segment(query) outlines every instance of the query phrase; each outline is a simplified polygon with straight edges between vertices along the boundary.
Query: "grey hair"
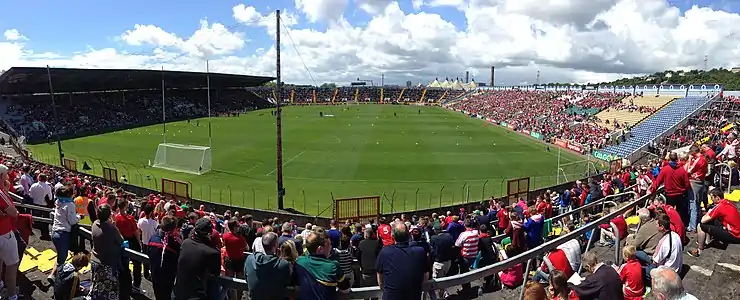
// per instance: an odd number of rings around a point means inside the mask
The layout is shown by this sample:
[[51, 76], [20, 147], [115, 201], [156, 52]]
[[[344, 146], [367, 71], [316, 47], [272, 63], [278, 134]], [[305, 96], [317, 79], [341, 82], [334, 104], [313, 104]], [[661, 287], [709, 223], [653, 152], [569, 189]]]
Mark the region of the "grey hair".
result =
[[650, 275], [652, 278], [652, 289], [653, 293], [660, 294], [664, 296], [666, 300], [671, 300], [682, 299], [686, 294], [680, 277], [673, 269], [664, 267], [659, 267], [650, 271]]
[[264, 234], [263, 234], [261, 239], [263, 247], [266, 253], [274, 253], [277, 247], [278, 237], [277, 233], [272, 232], [268, 232]]
[[643, 221], [649, 221], [650, 219], [650, 212], [648, 209], [644, 208], [640, 208], [637, 212], [640, 220]]
[[392, 229], [392, 233], [393, 239], [397, 242], [407, 242], [409, 239], [409, 231], [407, 226], [403, 222], [399, 222], [394, 225]]
[[596, 254], [594, 252], [590, 251], [585, 253], [584, 254], [582, 258], [582, 264], [588, 266], [592, 267], [598, 264], [598, 258]]

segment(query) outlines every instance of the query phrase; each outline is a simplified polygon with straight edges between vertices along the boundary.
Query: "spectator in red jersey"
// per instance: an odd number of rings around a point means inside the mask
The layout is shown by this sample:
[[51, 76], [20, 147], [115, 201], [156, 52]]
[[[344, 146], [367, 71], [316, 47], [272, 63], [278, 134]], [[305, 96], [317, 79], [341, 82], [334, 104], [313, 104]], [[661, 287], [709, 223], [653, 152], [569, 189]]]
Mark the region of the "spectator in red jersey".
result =
[[691, 188], [688, 174], [685, 169], [678, 164], [678, 155], [675, 153], [670, 153], [668, 165], [664, 166], [661, 170], [657, 178], [653, 183], [650, 189], [650, 193], [652, 193], [660, 186], [665, 185], [666, 203], [676, 208], [683, 220], [684, 216], [688, 217], [688, 206], [687, 191]]
[[697, 233], [697, 238], [698, 248], [688, 252], [689, 255], [696, 257], [700, 256], [706, 244], [707, 237], [723, 243], [732, 244], [740, 244], [740, 213], [734, 204], [725, 199], [723, 191], [717, 187], [711, 191], [712, 202], [716, 204], [714, 208], [710, 209], [708, 213], [702, 217]]
[[[20, 258], [18, 248], [18, 243], [16, 239], [21, 238], [14, 233], [15, 228], [15, 223], [18, 217], [18, 213], [11, 199], [5, 191], [0, 191], [0, 266], [4, 266], [5, 272], [3, 276], [7, 299], [14, 300], [18, 299], [16, 282], [17, 276], [17, 269], [20, 262]], [[8, 167], [4, 165], [0, 165], [0, 181], [8, 181]]]
[[689, 203], [688, 216], [681, 216], [684, 223], [688, 225], [688, 231], [693, 232], [696, 230], [700, 213], [698, 204], [701, 199], [707, 199], [707, 187], [705, 181], [708, 169], [708, 165], [705, 156], [700, 151], [699, 147], [695, 146], [690, 146], [690, 158], [687, 171], [689, 174], [689, 180], [691, 188], [691, 194], [689, 198]]
[[[245, 237], [239, 234], [239, 227], [238, 220], [234, 218], [227, 221], [226, 231], [223, 236], [223, 242], [226, 252], [226, 256], [224, 259], [224, 263], [225, 275], [231, 277], [243, 278], [244, 264], [247, 255], [243, 252], [247, 250], [247, 242]], [[241, 292], [230, 288], [229, 293], [231, 299], [241, 299]]]
[[378, 236], [382, 242], [384, 247], [387, 246], [393, 245], [395, 243], [392, 236], [392, 229], [387, 218], [383, 216], [381, 216], [379, 220], [380, 225], [378, 227]]
[[619, 274], [622, 284], [622, 288], [625, 300], [642, 300], [645, 292], [645, 288], [642, 275], [642, 267], [639, 260], [636, 257], [637, 249], [633, 246], [627, 244], [622, 251], [623, 258], [626, 262], [620, 266], [617, 271]]
[[655, 212], [656, 215], [665, 214], [669, 217], [671, 225], [671, 230], [679, 235], [685, 246], [688, 241], [686, 235], [685, 228], [684, 224], [681, 219], [679, 214], [671, 205], [666, 205], [660, 197], [656, 197], [653, 201], [653, 206], [651, 207]]
[[523, 223], [516, 212], [512, 211], [509, 214], [509, 218], [510, 220], [509, 225], [505, 231], [505, 234], [509, 237], [511, 242], [507, 251], [511, 256], [517, 255], [523, 252], [526, 248], [525, 233], [523, 227]]
[[[128, 201], [124, 198], [120, 198], [117, 202], [118, 211], [115, 217], [115, 224], [124, 240], [127, 241], [130, 249], [136, 251], [141, 252], [141, 235], [137, 225], [137, 221], [132, 215], [128, 214]], [[131, 293], [140, 294], [144, 294], [140, 288], [142, 273], [142, 266], [141, 262], [133, 261], [133, 287], [131, 284], [131, 274], [128, 270], [128, 268], [124, 268], [121, 273], [119, 289], [121, 292], [121, 298], [126, 299]], [[122, 257], [123, 261], [122, 266], [129, 266], [129, 259], [126, 257]]]
[[499, 201], [498, 203], [499, 209], [497, 212], [496, 216], [498, 219], [498, 234], [504, 234], [505, 230], [508, 228], [509, 224], [509, 207], [504, 205], [503, 201]]
[[[612, 229], [610, 224], [601, 224], [600, 227], [600, 239], [599, 244], [602, 246], [613, 245], [615, 242], [616, 236]], [[618, 230], [619, 236], [620, 241], [626, 238], [628, 233], [628, 226], [625, 219], [621, 214], [609, 221], [609, 222], [615, 224]], [[614, 208], [607, 208], [604, 213], [609, 214]]]
[[[549, 251], [545, 256], [550, 262], [555, 270], [559, 271], [564, 273], [567, 278], [570, 278], [574, 272], [564, 250], [559, 248], [554, 248]], [[550, 270], [547, 264], [543, 261], [542, 265], [536, 271], [534, 276], [532, 280], [540, 282], [546, 282], [550, 276], [553, 270]]]

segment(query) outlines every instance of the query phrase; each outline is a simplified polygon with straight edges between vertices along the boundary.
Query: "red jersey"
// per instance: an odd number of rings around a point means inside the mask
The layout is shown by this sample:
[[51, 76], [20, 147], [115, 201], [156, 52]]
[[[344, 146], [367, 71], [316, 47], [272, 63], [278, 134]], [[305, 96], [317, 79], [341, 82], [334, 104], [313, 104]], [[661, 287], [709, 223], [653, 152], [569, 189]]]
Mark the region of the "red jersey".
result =
[[713, 208], [707, 213], [712, 219], [716, 219], [720, 221], [725, 229], [733, 236], [740, 239], [740, 214], [737, 209], [732, 203], [725, 199], [723, 199]]
[[504, 209], [503, 208], [499, 210], [496, 215], [499, 221], [498, 226], [500, 228], [506, 228], [510, 225], [509, 224], [508, 212]]
[[383, 246], [387, 246], [392, 245], [395, 243], [392, 236], [392, 230], [390, 225], [388, 224], [380, 224], [378, 227], [378, 235], [380, 238], [383, 244]]
[[115, 217], [115, 224], [121, 234], [125, 238], [130, 238], [134, 237], [136, 232], [138, 229], [137, 222], [133, 216], [125, 214], [117, 214]]
[[544, 216], [547, 208], [547, 203], [544, 201], [540, 201], [542, 202], [537, 203], [535, 207], [538, 214], [543, 214]]
[[622, 173], [621, 178], [620, 178], [625, 187], [629, 186], [631, 181], [631, 175], [630, 173], [625, 171], [625, 172]]
[[642, 300], [645, 292], [645, 287], [643, 281], [641, 263], [635, 258], [629, 260], [618, 269], [618, 272], [622, 283], [624, 298], [626, 300]]
[[671, 230], [677, 233], [681, 237], [682, 241], [686, 238], [685, 232], [685, 228], [682, 220], [679, 214], [676, 209], [669, 205], [664, 205], [663, 207], [670, 220], [671, 224]]
[[708, 169], [708, 165], [706, 160], [703, 155], [698, 155], [692, 158], [688, 171], [690, 180], [701, 181], [705, 179]]
[[241, 260], [245, 258], [244, 252], [247, 246], [247, 242], [242, 236], [236, 235], [230, 232], [226, 232], [222, 237], [224, 246], [225, 246], [227, 255], [230, 258], [234, 260]]
[[[16, 222], [17, 222], [16, 218], [12, 218], [8, 216], [4, 215], [0, 217], [0, 235], [4, 235], [7, 234], [16, 228]], [[8, 195], [4, 192], [0, 191], [0, 211], [5, 212], [10, 206], [15, 207], [13, 202]]]
[[710, 148], [708, 148], [704, 151], [704, 155], [710, 160], [714, 160], [716, 159], [716, 155], [715, 151]]
[[[558, 249], [551, 252], [547, 256], [550, 261], [555, 269], [564, 272], [567, 278], [570, 278], [574, 273], [565, 253], [562, 249]], [[541, 267], [542, 271], [549, 273], [549, 269], [544, 262]]]

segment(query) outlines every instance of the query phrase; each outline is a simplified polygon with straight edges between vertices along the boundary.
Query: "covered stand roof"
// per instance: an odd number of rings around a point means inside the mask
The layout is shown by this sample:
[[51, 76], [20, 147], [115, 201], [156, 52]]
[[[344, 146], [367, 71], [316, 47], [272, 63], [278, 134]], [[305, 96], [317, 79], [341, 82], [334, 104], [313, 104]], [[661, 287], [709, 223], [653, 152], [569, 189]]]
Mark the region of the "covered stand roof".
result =
[[[51, 68], [49, 70], [54, 93], [130, 90], [161, 89], [163, 77], [167, 88], [178, 88], [182, 89], [207, 87], [206, 74], [210, 75], [210, 85], [213, 89], [257, 86], [272, 81], [274, 77], [253, 76], [215, 73], [172, 71], [120, 69], [85, 69], [63, 68]], [[45, 67], [13, 67], [0, 76], [0, 94], [24, 94], [49, 93], [49, 78]]]

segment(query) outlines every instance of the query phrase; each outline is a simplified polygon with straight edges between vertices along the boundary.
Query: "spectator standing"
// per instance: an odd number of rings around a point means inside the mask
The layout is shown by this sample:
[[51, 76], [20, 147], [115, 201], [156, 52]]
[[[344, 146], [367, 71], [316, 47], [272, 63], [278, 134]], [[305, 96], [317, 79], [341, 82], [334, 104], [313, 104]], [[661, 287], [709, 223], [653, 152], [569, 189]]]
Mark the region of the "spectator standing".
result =
[[[342, 235], [339, 246], [339, 248], [334, 248], [335, 253], [337, 254], [340, 267], [344, 275], [350, 286], [351, 286], [355, 283], [354, 273], [352, 267], [353, 259], [351, 251], [351, 245], [350, 240], [351, 236], [349, 232], [345, 233], [343, 232]], [[349, 231], [349, 227], [342, 227], [342, 231], [348, 231]]]
[[[455, 241], [449, 233], [441, 230], [435, 235], [430, 238], [430, 242], [432, 267], [432, 278], [441, 278], [446, 276], [450, 269], [452, 261], [456, 256], [454, 249]], [[448, 296], [446, 290], [437, 292], [444, 292], [438, 296], [441, 298], [445, 298]]]
[[337, 221], [335, 220], [331, 220], [329, 229], [326, 232], [329, 237], [330, 240], [333, 248], [338, 248], [342, 235], [340, 231], [337, 226]]
[[[227, 221], [226, 232], [224, 233], [222, 238], [226, 254], [224, 258], [224, 267], [226, 276], [233, 277], [242, 278], [244, 274], [244, 266], [246, 258], [246, 254], [243, 252], [247, 250], [247, 245], [246, 238], [239, 234], [240, 227], [236, 218], [233, 218]], [[236, 299], [241, 299], [241, 291], [232, 289], [229, 291], [230, 297]]]
[[[410, 234], [405, 224], [397, 222], [394, 226], [392, 235], [397, 244], [383, 248], [380, 252], [376, 264], [378, 279], [378, 283], [382, 290], [384, 300], [399, 299], [416, 299], [420, 297], [422, 290], [422, 284], [428, 276], [428, 266], [424, 250], [420, 247], [413, 247], [409, 244]], [[477, 249], [477, 231], [475, 231], [475, 246]]]
[[[301, 232], [301, 234], [303, 241], [306, 241], [311, 232], [312, 232], [313, 226], [310, 222], [305, 225], [305, 229]], [[302, 251], [301, 253], [298, 254], [302, 254]]]
[[650, 188], [650, 193], [653, 193], [659, 186], [664, 185], [665, 187], [666, 201], [667, 204], [675, 207], [681, 217], [681, 220], [688, 219], [688, 209], [687, 190], [691, 188], [690, 185], [688, 174], [684, 168], [679, 165], [678, 160], [678, 155], [675, 153], [670, 153], [669, 156], [670, 161], [662, 168], [658, 176]]
[[26, 165], [22, 167], [22, 174], [20, 178], [20, 184], [22, 188], [22, 195], [24, 199], [24, 203], [33, 203], [33, 200], [30, 195], [30, 188], [34, 183], [33, 176], [30, 175], [30, 166]]
[[296, 240], [293, 236], [293, 227], [291, 223], [284, 223], [281, 227], [282, 234], [280, 236], [278, 240], [279, 247], [283, 245], [282, 244], [289, 240], [291, 240], [295, 243], [296, 251], [299, 253], [303, 253], [303, 243], [297, 239]]
[[111, 206], [106, 203], [98, 207], [98, 220], [92, 226], [91, 230], [92, 234], [94, 259], [91, 261], [92, 283], [90, 296], [94, 299], [101, 299], [110, 300], [119, 299], [119, 273], [127, 270], [128, 266], [123, 267], [122, 258], [123, 238], [113, 222]]
[[380, 225], [378, 227], [378, 231], [377, 233], [384, 246], [389, 246], [394, 244], [394, 241], [392, 235], [392, 229], [387, 218], [383, 216], [381, 216], [379, 220]]
[[[134, 217], [128, 213], [128, 201], [124, 198], [117, 199], [118, 212], [115, 217], [115, 225], [131, 250], [141, 252], [141, 233], [137, 227], [137, 223]], [[121, 291], [121, 298], [128, 299], [130, 293], [143, 294], [143, 292], [140, 288], [142, 272], [142, 263], [137, 261], [133, 261], [133, 277], [128, 267], [131, 260], [125, 256], [121, 256], [122, 264], [124, 267], [121, 274], [121, 279], [119, 287]], [[134, 280], [132, 284], [131, 277]]]
[[177, 232], [177, 219], [173, 216], [164, 216], [161, 221], [161, 224], [156, 234], [151, 237], [146, 248], [151, 266], [151, 279], [156, 300], [171, 300], [171, 296], [175, 283], [177, 271], [177, 266], [181, 248], [181, 241], [179, 237], [179, 232]]
[[518, 213], [513, 211], [509, 213], [510, 222], [509, 226], [504, 233], [509, 237], [510, 241], [510, 245], [509, 252], [512, 256], [517, 255], [525, 251], [526, 247], [526, 240], [522, 222], [520, 220]]
[[[142, 249], [142, 253], [148, 253], [148, 244], [152, 237], [157, 234], [158, 222], [154, 218], [154, 205], [146, 204], [143, 210], [144, 216], [139, 219], [137, 223], [137, 227], [141, 233]], [[150, 265], [147, 263], [143, 263], [143, 271], [145, 278], [150, 278]]]
[[584, 266], [591, 274], [584, 279], [580, 284], [576, 285], [569, 283], [568, 287], [572, 289], [581, 300], [597, 299], [602, 300], [624, 300], [621, 281], [619, 275], [615, 269], [610, 266], [606, 266], [602, 263], [598, 261], [596, 254], [592, 252], [588, 252], [583, 255], [582, 262]]
[[532, 249], [538, 246], [542, 243], [544, 226], [544, 218], [542, 214], [538, 213], [534, 207], [529, 207], [529, 213], [530, 217], [526, 218], [526, 219], [523, 225], [523, 229], [527, 234], [526, 244], [529, 249]]
[[[45, 207], [52, 207], [53, 201], [52, 188], [47, 182], [47, 175], [42, 173], [38, 177], [38, 182], [33, 183], [30, 187], [28, 191], [34, 205]], [[41, 232], [41, 240], [50, 240], [49, 228], [48, 224], [38, 222], [37, 225]], [[49, 213], [38, 210], [32, 210], [32, 216], [39, 217], [49, 218]]]
[[312, 232], [305, 242], [308, 253], [309, 254], [298, 258], [295, 269], [299, 281], [300, 295], [299, 299], [331, 300], [336, 298], [337, 290], [342, 293], [349, 293], [350, 286], [348, 281], [345, 277], [338, 262], [328, 258], [332, 250], [331, 242], [326, 232]]
[[[21, 237], [16, 234], [16, 224], [18, 217], [18, 212], [11, 199], [5, 191], [0, 191], [0, 266], [5, 268], [3, 281], [5, 286], [7, 299], [12, 300], [18, 299], [17, 290], [17, 271], [20, 261], [18, 245], [18, 241]], [[0, 164], [0, 181], [4, 182], [8, 180], [8, 167]]]
[[503, 201], [499, 201], [498, 204], [500, 208], [499, 209], [496, 215], [498, 220], [498, 234], [504, 234], [509, 225], [509, 211], [508, 207], [504, 205]]
[[381, 241], [376, 238], [374, 230], [371, 228], [366, 228], [364, 232], [364, 239], [359, 242], [357, 257], [360, 263], [361, 278], [360, 283], [360, 287], [377, 286], [377, 274], [375, 264], [379, 253], [383, 246]]
[[688, 225], [688, 231], [692, 232], [696, 231], [698, 225], [700, 212], [699, 205], [701, 199], [707, 199], [707, 187], [705, 184], [705, 179], [708, 169], [708, 165], [705, 156], [700, 152], [700, 148], [693, 144], [690, 149], [691, 157], [688, 163], [688, 168], [690, 187], [693, 194], [688, 204], [689, 208], [689, 214], [687, 219], [683, 219], [684, 223]]
[[[496, 263], [498, 260], [498, 250], [492, 239], [488, 229], [488, 225], [482, 224], [479, 227], [479, 244], [478, 246], [480, 259], [477, 262], [476, 268], [481, 268]], [[496, 275], [491, 275], [484, 278], [484, 283], [483, 287], [479, 287], [479, 295], [485, 291], [493, 287], [493, 282]]]
[[280, 258], [278, 248], [278, 235], [272, 232], [265, 232], [260, 240], [263, 245], [264, 252], [253, 253], [247, 257], [245, 262], [244, 271], [248, 285], [248, 291], [250, 299], [283, 299], [287, 296], [285, 287], [289, 284], [291, 276], [291, 266], [290, 262]]
[[651, 271], [652, 285], [651, 283], [652, 288], [651, 293], [655, 295], [657, 299], [676, 300], [697, 300], [696, 297], [686, 292], [683, 287], [681, 278], [672, 268], [667, 268], [659, 267]]
[[740, 213], [734, 204], [724, 198], [724, 193], [720, 188], [716, 188], [711, 191], [712, 202], [717, 205], [701, 218], [701, 223], [698, 228], [697, 235], [697, 240], [698, 248], [687, 253], [695, 258], [700, 256], [706, 244], [706, 240], [709, 238], [725, 243], [732, 244], [740, 244]]
[[269, 226], [263, 226], [262, 229], [261, 236], [256, 237], [253, 243], [252, 248], [253, 252], [256, 253], [258, 252], [265, 253], [264, 246], [263, 248], [264, 243], [262, 241], [262, 236], [266, 233], [273, 232], [273, 227], [268, 225]]
[[174, 288], [174, 300], [210, 299], [208, 284], [209, 278], [220, 275], [220, 253], [218, 249], [214, 248], [211, 241], [211, 237], [213, 226], [210, 220], [206, 218], [201, 218], [196, 223], [191, 236], [183, 241], [178, 261], [176, 282]]
[[[456, 240], [455, 246], [460, 249], [460, 256], [461, 260], [459, 261], [460, 273], [468, 272], [472, 267], [478, 254], [479, 234], [472, 219], [467, 219], [465, 222], [465, 231], [460, 234]], [[462, 285], [464, 292], [471, 293], [471, 289], [470, 282]]]
[[73, 191], [71, 186], [65, 186], [56, 190], [57, 199], [52, 214], [53, 219], [52, 226], [52, 241], [57, 253], [57, 260], [55, 265], [47, 279], [52, 285], [55, 281], [55, 276], [58, 268], [64, 266], [70, 249], [70, 233], [74, 225], [78, 224], [80, 217], [76, 214], [75, 205], [73, 201]]

